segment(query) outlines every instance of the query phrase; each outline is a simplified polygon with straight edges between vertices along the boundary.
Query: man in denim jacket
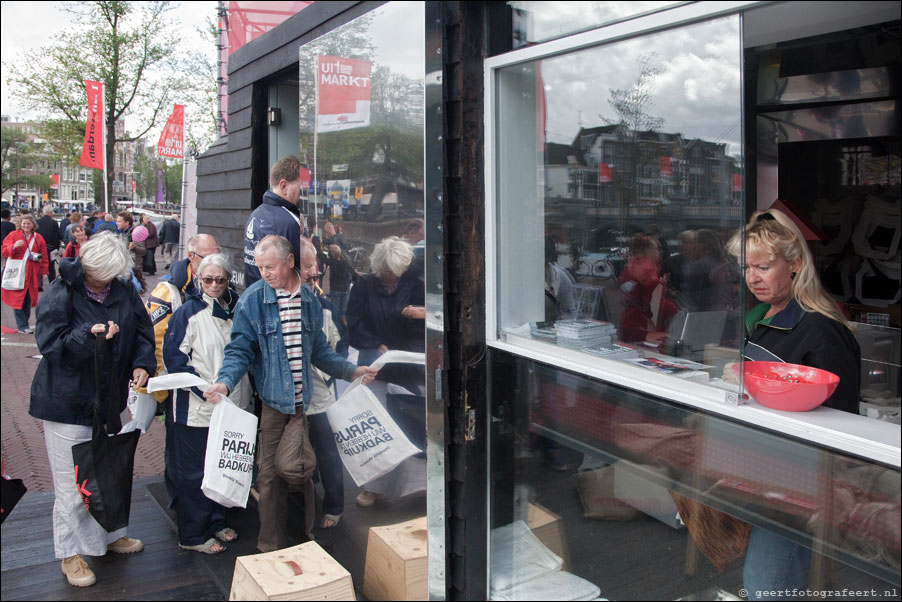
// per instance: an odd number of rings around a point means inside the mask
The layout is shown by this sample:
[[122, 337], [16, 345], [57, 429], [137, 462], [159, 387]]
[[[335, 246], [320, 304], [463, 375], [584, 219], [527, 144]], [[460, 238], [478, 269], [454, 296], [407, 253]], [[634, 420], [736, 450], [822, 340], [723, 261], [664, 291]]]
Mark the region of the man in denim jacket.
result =
[[373, 380], [377, 370], [348, 363], [329, 346], [322, 328], [322, 311], [320, 303], [304, 284], [305, 277], [296, 270], [291, 244], [283, 236], [267, 235], [255, 248], [255, 261], [263, 278], [245, 290], [235, 309], [231, 339], [225, 350], [225, 357], [216, 382], [205, 394], [206, 399], [214, 403], [229, 392], [253, 364], [258, 395], [264, 403], [260, 420], [260, 442], [257, 454], [259, 472], [256, 483], [260, 495], [258, 505], [261, 524], [257, 548], [264, 553], [292, 545], [286, 533], [289, 491], [304, 491], [308, 537], [312, 527], [314, 515], [312, 477], [316, 462], [308, 434], [306, 412], [312, 396], [311, 363], [329, 375], [351, 381], [363, 376], [364, 385]]

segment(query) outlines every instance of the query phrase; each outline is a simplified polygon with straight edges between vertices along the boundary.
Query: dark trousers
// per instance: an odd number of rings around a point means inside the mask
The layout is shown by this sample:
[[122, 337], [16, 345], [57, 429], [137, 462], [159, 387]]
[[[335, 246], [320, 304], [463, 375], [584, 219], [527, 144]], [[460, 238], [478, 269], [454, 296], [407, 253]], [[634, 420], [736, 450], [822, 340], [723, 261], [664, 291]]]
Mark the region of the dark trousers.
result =
[[192, 427], [180, 424], [174, 424], [172, 429], [175, 435], [178, 495], [179, 502], [177, 511], [178, 519], [179, 542], [183, 545], [199, 545], [205, 543], [216, 532], [226, 527], [225, 507], [209, 499], [202, 493], [201, 486], [204, 475], [204, 464], [209, 427]]
[[30, 294], [26, 284], [25, 292], [25, 296], [23, 300], [21, 309], [13, 309], [14, 316], [18, 330], [23, 330], [28, 329], [32, 310]]
[[316, 455], [317, 468], [324, 491], [323, 504], [323, 514], [342, 515], [344, 500], [344, 482], [343, 465], [326, 413], [307, 415], [311, 443]]
[[171, 392], [165, 402], [165, 415], [164, 419], [165, 429], [164, 470], [164, 480], [169, 500], [169, 508], [177, 511], [178, 495], [178, 491], [176, 471], [176, 449], [174, 425], [174, 412], [173, 395]]

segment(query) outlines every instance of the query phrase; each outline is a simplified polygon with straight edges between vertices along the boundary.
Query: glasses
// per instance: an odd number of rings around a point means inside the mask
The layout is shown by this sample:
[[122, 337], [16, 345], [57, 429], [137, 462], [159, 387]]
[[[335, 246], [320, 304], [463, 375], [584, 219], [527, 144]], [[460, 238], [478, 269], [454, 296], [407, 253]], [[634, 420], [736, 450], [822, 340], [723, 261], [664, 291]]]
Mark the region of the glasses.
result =
[[209, 285], [214, 283], [218, 285], [223, 285], [227, 283], [230, 279], [223, 277], [202, 277], [201, 279], [204, 284]]

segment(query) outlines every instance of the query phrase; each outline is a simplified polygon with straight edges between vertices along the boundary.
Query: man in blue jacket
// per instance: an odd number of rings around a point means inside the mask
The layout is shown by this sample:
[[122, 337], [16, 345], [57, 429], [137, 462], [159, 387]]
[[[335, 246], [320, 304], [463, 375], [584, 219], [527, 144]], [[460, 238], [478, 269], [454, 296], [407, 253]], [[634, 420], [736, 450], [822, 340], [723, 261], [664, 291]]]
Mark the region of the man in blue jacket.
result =
[[304, 278], [296, 268], [291, 244], [283, 236], [268, 235], [255, 247], [254, 260], [263, 278], [246, 289], [235, 308], [232, 331], [216, 381], [203, 396], [213, 403], [219, 402], [219, 394], [227, 395], [253, 364], [257, 392], [263, 404], [260, 420], [260, 442], [257, 450], [260, 529], [257, 548], [263, 553], [291, 546], [287, 531], [289, 491], [304, 491], [307, 534], [312, 538], [314, 499], [311, 478], [317, 462], [309, 439], [306, 413], [312, 398], [311, 366], [315, 366], [329, 375], [351, 381], [363, 376], [363, 384], [371, 383], [377, 371], [366, 366], [356, 366], [346, 361], [330, 347], [322, 328], [322, 308], [312, 291], [304, 285]]
[[264, 194], [262, 204], [254, 210], [248, 220], [245, 231], [244, 259], [245, 263], [245, 287], [249, 287], [261, 278], [254, 256], [254, 251], [257, 245], [265, 236], [274, 234], [286, 238], [291, 244], [295, 261], [294, 268], [300, 269], [300, 238], [302, 231], [301, 225], [303, 217], [299, 209], [301, 185], [300, 176], [301, 162], [297, 156], [287, 156], [279, 159], [271, 168], [270, 179], [271, 190]]

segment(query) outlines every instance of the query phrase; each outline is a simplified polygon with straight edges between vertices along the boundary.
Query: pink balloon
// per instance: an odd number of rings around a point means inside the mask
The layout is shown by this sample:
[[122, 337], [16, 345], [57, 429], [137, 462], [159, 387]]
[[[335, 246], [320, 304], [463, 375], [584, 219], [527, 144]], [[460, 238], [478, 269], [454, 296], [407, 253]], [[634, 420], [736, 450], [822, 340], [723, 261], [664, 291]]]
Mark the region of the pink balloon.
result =
[[149, 235], [149, 233], [146, 227], [142, 225], [137, 227], [132, 230], [131, 237], [133, 241], [137, 242], [141, 242], [147, 239]]

